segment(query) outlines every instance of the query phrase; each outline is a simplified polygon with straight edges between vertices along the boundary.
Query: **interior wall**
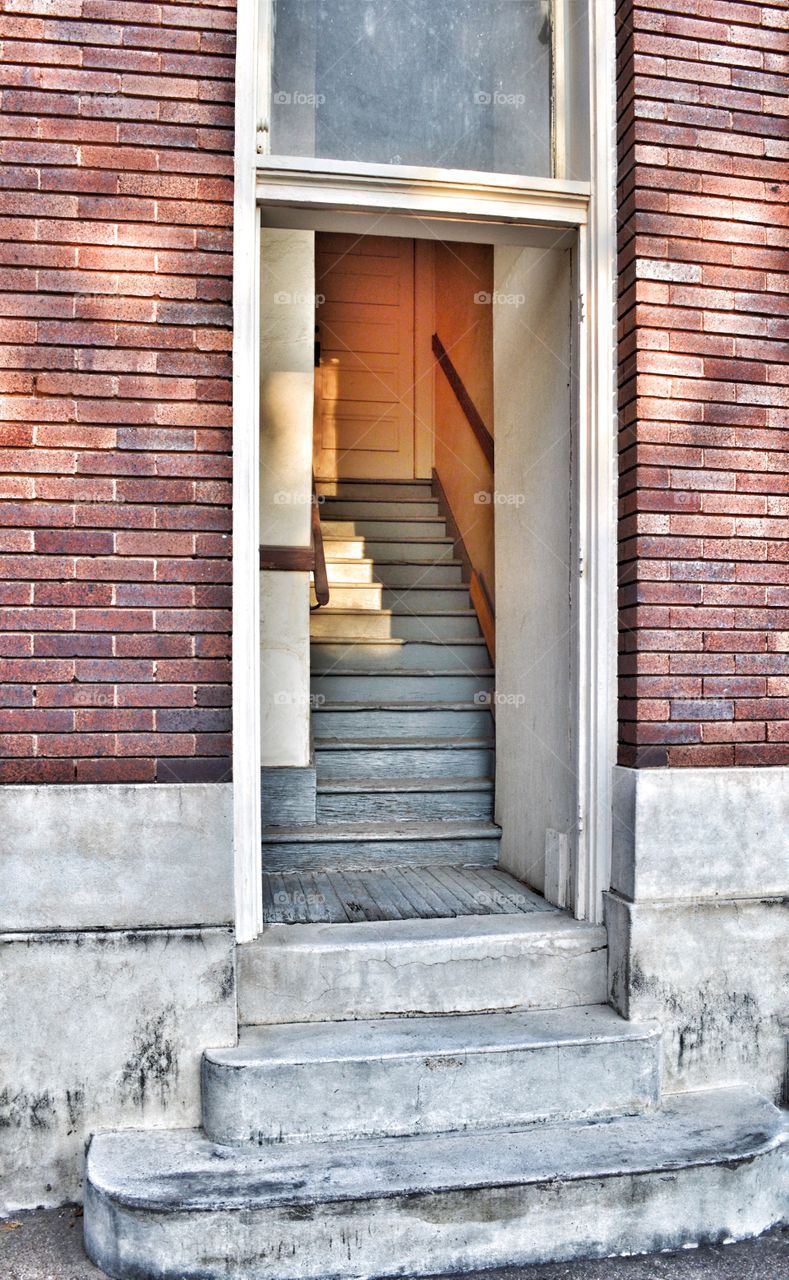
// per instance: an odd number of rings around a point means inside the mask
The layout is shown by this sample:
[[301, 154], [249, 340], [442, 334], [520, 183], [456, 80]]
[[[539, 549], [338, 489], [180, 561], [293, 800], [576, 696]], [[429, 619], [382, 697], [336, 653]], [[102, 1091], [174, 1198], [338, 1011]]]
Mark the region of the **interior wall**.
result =
[[[493, 381], [493, 245], [453, 242], [434, 245], [434, 327], [491, 434], [495, 435]], [[473, 567], [482, 576], [492, 599], [495, 592], [493, 497], [493, 474], [444, 374], [436, 368], [434, 379], [434, 421], [435, 443], [434, 464]]]
[[501, 862], [506, 868], [542, 893], [546, 885], [546, 844], [552, 852], [548, 875], [557, 880], [556, 858], [565, 851], [568, 870], [574, 855], [577, 793], [574, 706], [572, 578], [572, 350], [571, 345], [572, 267], [570, 251], [496, 246], [494, 253], [493, 355], [496, 434], [496, 591], [499, 602], [496, 638], [496, 817], [502, 828]]
[[[312, 435], [314, 388], [314, 232], [264, 228], [261, 239], [260, 413], [260, 524], [262, 545], [308, 547], [311, 539]], [[306, 766], [310, 757], [309, 572], [265, 570], [260, 575], [261, 605], [260, 659], [261, 663], [261, 744], [263, 766]]]

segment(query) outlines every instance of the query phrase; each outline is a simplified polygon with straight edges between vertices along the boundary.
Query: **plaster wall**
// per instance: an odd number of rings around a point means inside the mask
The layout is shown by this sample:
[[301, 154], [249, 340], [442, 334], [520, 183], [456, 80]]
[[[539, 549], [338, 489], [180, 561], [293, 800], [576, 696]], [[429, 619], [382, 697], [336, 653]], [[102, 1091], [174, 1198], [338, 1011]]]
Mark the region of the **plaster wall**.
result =
[[615, 777], [613, 887], [606, 901], [609, 953], [609, 985], [612, 1002], [623, 1015], [633, 1019], [657, 1018], [663, 1027], [664, 1079], [668, 1091], [746, 1082], [778, 1101], [783, 1087], [789, 1019], [789, 799], [789, 770], [776, 768], [633, 770], [618, 768]]
[[570, 251], [495, 246], [493, 323], [496, 441], [494, 520], [496, 545], [496, 819], [502, 825], [501, 864], [541, 892], [545, 886], [545, 850], [553, 832], [567, 839], [571, 854], [575, 827], [575, 793], [571, 555], [572, 538], [571, 263]]
[[229, 785], [151, 785], [70, 787], [9, 787], [0, 791], [2, 913], [0, 923], [0, 1213], [80, 1199], [85, 1144], [90, 1134], [104, 1128], [195, 1127], [200, 1115], [199, 1064], [205, 1046], [233, 1044], [236, 1032], [234, 937], [232, 926], [232, 797]]

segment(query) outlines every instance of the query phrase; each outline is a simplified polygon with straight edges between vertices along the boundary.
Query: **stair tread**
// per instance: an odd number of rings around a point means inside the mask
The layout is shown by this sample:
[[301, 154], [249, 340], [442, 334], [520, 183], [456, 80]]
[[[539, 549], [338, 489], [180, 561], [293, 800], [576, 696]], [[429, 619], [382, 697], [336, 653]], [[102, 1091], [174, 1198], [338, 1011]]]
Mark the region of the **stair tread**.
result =
[[345, 635], [341, 633], [334, 633], [327, 635], [312, 636], [310, 643], [314, 646], [344, 644], [398, 647], [418, 645], [430, 645], [439, 648], [451, 648], [457, 646], [485, 646], [484, 638], [480, 636], [470, 637], [444, 638], [429, 636], [403, 637], [352, 635]]
[[466, 669], [460, 668], [432, 668], [428, 669], [403, 667], [395, 667], [378, 670], [367, 668], [344, 667], [342, 671], [323, 671], [313, 672], [314, 677], [319, 678], [323, 676], [332, 675], [345, 677], [354, 675], [367, 676], [373, 675], [380, 678], [388, 678], [394, 676], [417, 676], [421, 678], [432, 676], [493, 676], [494, 670], [490, 667]]
[[263, 837], [266, 843], [285, 843], [340, 842], [344, 840], [394, 841], [455, 839], [463, 836], [476, 837], [483, 836], [498, 837], [501, 829], [493, 822], [482, 820], [454, 821], [432, 821], [414, 820], [396, 823], [391, 820], [379, 823], [365, 823], [331, 824], [323, 823], [268, 827], [263, 827]]
[[492, 748], [495, 741], [493, 737], [466, 737], [462, 738], [452, 737], [390, 737], [384, 738], [352, 737], [344, 736], [341, 738], [317, 737], [314, 741], [315, 750], [368, 749], [389, 750], [432, 749], [437, 747], [454, 750]]
[[128, 1131], [95, 1135], [88, 1154], [88, 1176], [91, 1186], [124, 1207], [170, 1213], [246, 1210], [273, 1205], [307, 1206], [410, 1195], [541, 1184], [556, 1186], [563, 1182], [722, 1164], [738, 1165], [771, 1151], [787, 1140], [787, 1122], [778, 1110], [752, 1090], [740, 1087], [691, 1092], [667, 1098], [660, 1111], [594, 1122], [568, 1122], [511, 1129], [266, 1146], [221, 1147], [194, 1130]]
[[484, 777], [439, 777], [433, 778], [428, 777], [410, 778], [406, 777], [376, 778], [334, 778], [317, 781], [317, 792], [322, 793], [334, 793], [375, 791], [379, 792], [426, 791], [455, 791], [493, 789], [493, 779]]
[[[451, 617], [477, 617], [476, 612], [473, 608], [459, 609], [421, 609], [415, 610], [391, 608], [359, 608], [327, 605], [321, 607], [321, 616], [386, 617], [432, 618]], [[450, 589], [440, 587], [435, 590], [444, 591]], [[466, 587], [461, 589], [468, 591]]]
[[657, 1022], [638, 1023], [626, 1021], [605, 1004], [552, 1010], [421, 1016], [400, 1019], [382, 1018], [342, 1022], [281, 1024], [277, 1026], [242, 1028], [239, 1046], [207, 1050], [209, 1060], [238, 1067], [269, 1062], [296, 1064], [317, 1061], [362, 1061], [373, 1058], [451, 1054], [462, 1055], [511, 1049], [658, 1039], [660, 1032]]

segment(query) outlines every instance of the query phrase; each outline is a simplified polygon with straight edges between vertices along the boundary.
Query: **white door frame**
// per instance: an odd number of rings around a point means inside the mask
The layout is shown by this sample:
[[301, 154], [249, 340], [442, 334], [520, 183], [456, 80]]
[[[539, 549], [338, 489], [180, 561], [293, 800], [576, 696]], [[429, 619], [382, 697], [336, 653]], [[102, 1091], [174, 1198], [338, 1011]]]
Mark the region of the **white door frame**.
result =
[[616, 460], [614, 282], [615, 263], [613, 5], [608, 1], [590, 5], [591, 127], [591, 184], [489, 175], [265, 156], [268, 125], [257, 116], [256, 95], [267, 75], [268, 45], [259, 0], [238, 0], [234, 232], [233, 515], [233, 744], [236, 940], [251, 941], [262, 929], [260, 789], [258, 506], [258, 342], [260, 206], [288, 213], [294, 225], [315, 226], [316, 217], [352, 214], [371, 225], [413, 219], [448, 220], [455, 230], [461, 223], [525, 227], [553, 242], [562, 230], [577, 234], [580, 299], [578, 546], [578, 856], [574, 908], [577, 918], [599, 921], [602, 916], [602, 895], [610, 880], [612, 770], [616, 760]]

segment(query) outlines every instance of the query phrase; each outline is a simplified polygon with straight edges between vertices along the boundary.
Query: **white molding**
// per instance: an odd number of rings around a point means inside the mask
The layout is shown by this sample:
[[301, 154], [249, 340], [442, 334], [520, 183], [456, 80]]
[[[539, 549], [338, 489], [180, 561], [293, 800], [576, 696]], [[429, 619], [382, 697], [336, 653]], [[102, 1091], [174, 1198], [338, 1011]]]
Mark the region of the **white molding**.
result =
[[259, 556], [259, 428], [259, 213], [255, 201], [257, 59], [251, 55], [257, 47], [259, 0], [238, 0], [235, 117], [233, 262], [233, 395], [232, 399], [233, 481], [233, 622], [232, 645], [233, 679], [233, 768], [235, 916], [237, 941], [244, 942], [253, 939], [262, 929], [260, 783]]
[[474, 222], [516, 222], [526, 226], [579, 227], [586, 223], [590, 194], [589, 183], [482, 173], [459, 170], [437, 170], [410, 166], [374, 165], [296, 157], [258, 156], [257, 199], [268, 207], [290, 207], [353, 212], [363, 211], [400, 213], [437, 218], [449, 217]]
[[602, 920], [602, 897], [610, 882], [612, 831], [612, 779], [616, 756], [616, 418], [614, 369], [616, 349], [614, 290], [616, 259], [616, 229], [614, 125], [614, 45], [613, 0], [590, 4], [590, 114], [592, 182], [589, 228], [579, 233], [579, 273], [583, 295], [582, 344], [580, 355], [581, 396], [579, 549], [583, 563], [579, 595], [579, 811], [582, 822], [576, 880], [575, 913], [579, 919]]

